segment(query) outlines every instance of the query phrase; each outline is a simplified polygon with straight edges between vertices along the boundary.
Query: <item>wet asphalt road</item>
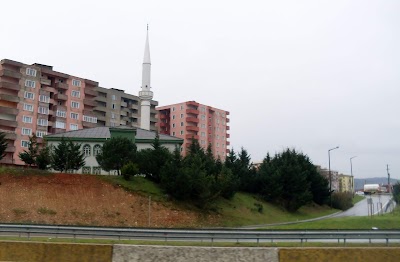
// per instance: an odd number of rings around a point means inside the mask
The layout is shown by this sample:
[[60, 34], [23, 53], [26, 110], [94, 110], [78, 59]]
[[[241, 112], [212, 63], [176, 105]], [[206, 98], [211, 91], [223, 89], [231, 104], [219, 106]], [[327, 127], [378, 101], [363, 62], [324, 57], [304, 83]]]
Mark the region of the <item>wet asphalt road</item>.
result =
[[[374, 215], [378, 215], [378, 212], [382, 213], [383, 212], [387, 211], [391, 211], [393, 207], [387, 209], [386, 206], [389, 202], [391, 198], [391, 195], [387, 194], [377, 195], [379, 194], [373, 194], [375, 195], [366, 196], [363, 200], [359, 202], [353, 207], [343, 212], [333, 216], [334, 217], [358, 216], [366, 216], [371, 215], [371, 211], [372, 213]], [[371, 205], [368, 204], [369, 200], [367, 199], [371, 199], [369, 202], [373, 204]], [[371, 210], [371, 206], [373, 207], [372, 210]]]

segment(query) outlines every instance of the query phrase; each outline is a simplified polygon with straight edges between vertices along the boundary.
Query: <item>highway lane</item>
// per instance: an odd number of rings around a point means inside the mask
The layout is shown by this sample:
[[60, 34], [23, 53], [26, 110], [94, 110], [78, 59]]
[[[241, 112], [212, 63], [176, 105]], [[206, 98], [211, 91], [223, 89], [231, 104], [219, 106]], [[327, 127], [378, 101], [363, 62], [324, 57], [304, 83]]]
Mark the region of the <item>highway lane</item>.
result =
[[357, 203], [351, 208], [345, 211], [332, 216], [332, 217], [336, 217], [359, 216], [366, 216], [371, 215], [371, 207], [368, 203], [368, 202], [372, 203], [373, 208], [372, 209], [372, 214], [375, 215], [381, 214], [385, 212], [393, 210], [390, 208], [386, 209], [386, 205], [388, 205], [390, 200], [392, 196], [388, 194], [373, 194], [375, 195], [371, 195], [367, 196], [361, 201]]

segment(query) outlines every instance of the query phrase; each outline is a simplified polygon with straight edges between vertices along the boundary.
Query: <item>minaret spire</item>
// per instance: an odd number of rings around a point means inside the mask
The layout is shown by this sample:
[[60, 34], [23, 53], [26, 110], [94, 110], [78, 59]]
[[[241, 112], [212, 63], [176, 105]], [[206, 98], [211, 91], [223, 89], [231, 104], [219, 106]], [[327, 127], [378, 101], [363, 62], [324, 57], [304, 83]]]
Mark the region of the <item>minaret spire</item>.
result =
[[150, 130], [150, 102], [153, 97], [153, 92], [149, 90], [151, 89], [150, 82], [151, 71], [151, 67], [150, 52], [149, 44], [148, 23], [147, 26], [147, 30], [145, 47], [143, 63], [142, 68], [142, 85], [141, 90], [139, 93], [139, 97], [141, 100], [141, 116], [140, 127], [143, 129]]

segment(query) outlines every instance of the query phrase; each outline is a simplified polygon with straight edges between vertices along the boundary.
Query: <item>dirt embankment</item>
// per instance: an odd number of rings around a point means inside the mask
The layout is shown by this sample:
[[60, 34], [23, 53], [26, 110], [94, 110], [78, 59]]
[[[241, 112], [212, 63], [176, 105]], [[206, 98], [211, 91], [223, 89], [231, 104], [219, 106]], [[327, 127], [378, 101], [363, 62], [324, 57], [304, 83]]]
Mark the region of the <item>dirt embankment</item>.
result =
[[[0, 222], [13, 223], [30, 223], [72, 225], [111, 226], [134, 227], [149, 227], [149, 198], [137, 194], [129, 193], [119, 187], [110, 184], [90, 175], [64, 174], [53, 174], [46, 176], [30, 175], [26, 176], [0, 175]], [[169, 202], [168, 203], [151, 201], [150, 214], [150, 227], [196, 227], [209, 224], [213, 224], [218, 220], [216, 216], [209, 215], [205, 216], [197, 212], [183, 209]]]

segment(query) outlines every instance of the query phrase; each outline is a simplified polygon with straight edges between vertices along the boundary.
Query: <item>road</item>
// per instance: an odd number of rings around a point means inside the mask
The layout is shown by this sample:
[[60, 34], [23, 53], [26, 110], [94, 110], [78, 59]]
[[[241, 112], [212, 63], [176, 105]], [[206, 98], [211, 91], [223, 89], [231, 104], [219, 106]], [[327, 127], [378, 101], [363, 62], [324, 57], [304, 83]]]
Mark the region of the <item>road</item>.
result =
[[[343, 212], [337, 214], [331, 217], [337, 217], [358, 216], [367, 216], [371, 214], [376, 215], [393, 210], [390, 208], [386, 209], [386, 207], [389, 203], [390, 200], [392, 196], [388, 194], [373, 194], [375, 195], [366, 196], [366, 198], [359, 202], [353, 207]], [[369, 200], [367, 199], [371, 199], [372, 207], [372, 213], [371, 210], [371, 205], [368, 204]]]

